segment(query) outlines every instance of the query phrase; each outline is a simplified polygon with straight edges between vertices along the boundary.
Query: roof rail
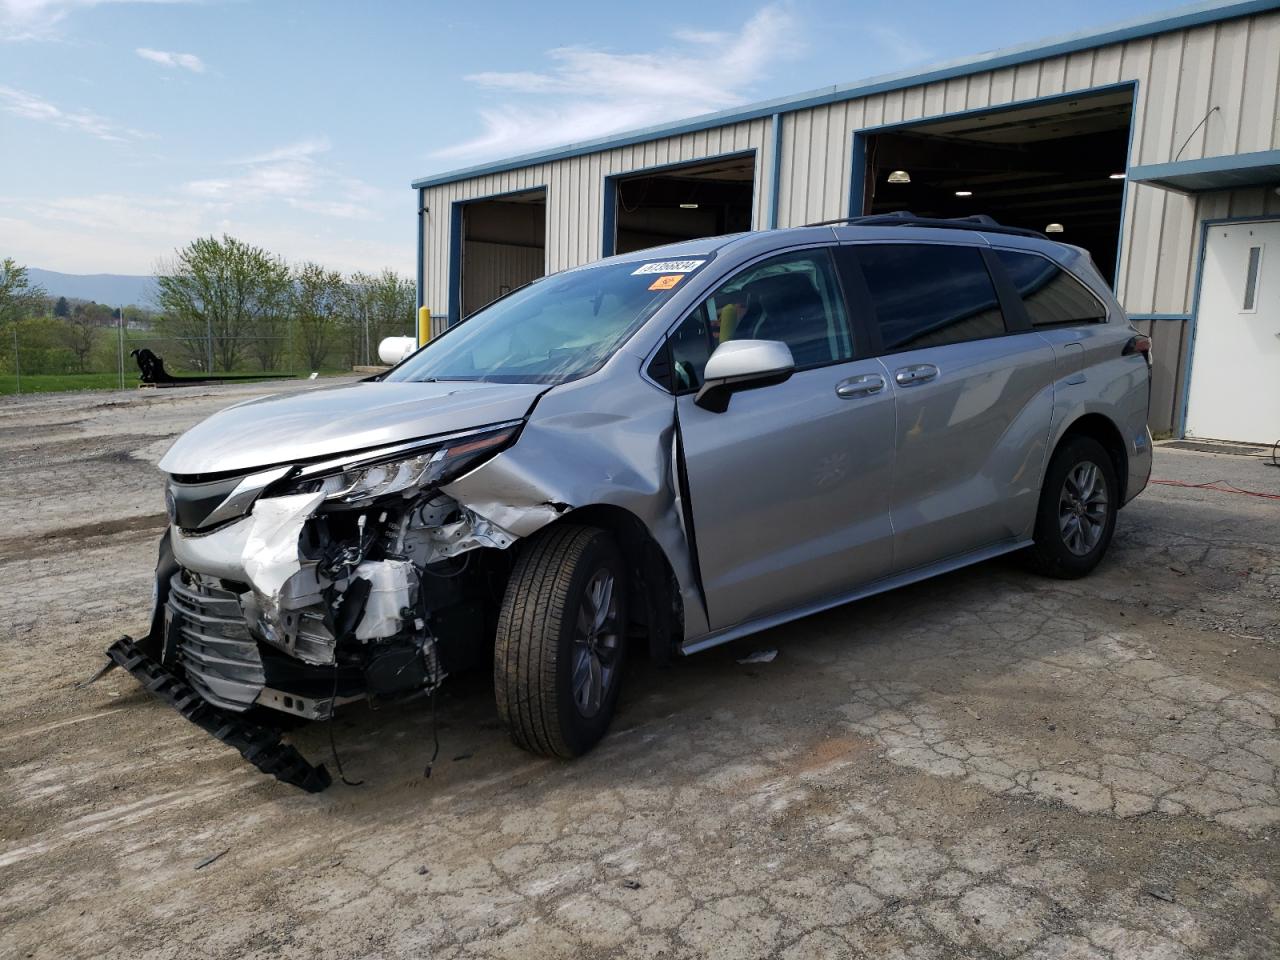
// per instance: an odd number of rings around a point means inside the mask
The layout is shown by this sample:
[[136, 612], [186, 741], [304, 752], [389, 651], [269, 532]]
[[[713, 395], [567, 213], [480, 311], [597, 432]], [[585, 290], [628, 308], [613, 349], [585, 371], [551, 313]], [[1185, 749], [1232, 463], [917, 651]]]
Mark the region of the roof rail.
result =
[[990, 216], [981, 214], [955, 218], [935, 218], [918, 216], [908, 211], [895, 211], [888, 213], [831, 219], [804, 225], [810, 227], [845, 224], [863, 226], [907, 226], [970, 230], [1023, 236], [1045, 239], [1044, 233], [1030, 229], [1001, 225]]

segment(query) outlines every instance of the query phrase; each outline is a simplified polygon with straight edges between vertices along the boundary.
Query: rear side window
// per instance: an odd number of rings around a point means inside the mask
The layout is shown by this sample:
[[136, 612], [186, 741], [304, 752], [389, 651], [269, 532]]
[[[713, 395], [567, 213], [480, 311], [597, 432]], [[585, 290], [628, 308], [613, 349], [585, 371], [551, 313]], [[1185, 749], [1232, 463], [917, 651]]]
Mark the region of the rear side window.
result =
[[997, 294], [981, 253], [977, 248], [929, 244], [874, 244], [855, 247], [870, 295], [884, 352], [893, 352], [969, 341], [1002, 335], [1006, 329]]
[[1024, 304], [1033, 328], [1101, 322], [1106, 320], [1106, 309], [1098, 299], [1070, 274], [1049, 259], [1038, 254], [996, 249], [995, 254], [1005, 269]]

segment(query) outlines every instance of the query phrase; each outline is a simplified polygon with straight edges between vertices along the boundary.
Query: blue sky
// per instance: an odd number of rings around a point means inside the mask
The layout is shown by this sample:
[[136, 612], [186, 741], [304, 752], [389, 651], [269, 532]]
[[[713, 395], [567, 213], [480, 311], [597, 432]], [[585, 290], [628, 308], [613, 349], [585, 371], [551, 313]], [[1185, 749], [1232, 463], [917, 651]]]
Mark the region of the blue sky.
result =
[[325, 2], [317, 0], [0, 0], [0, 252], [33, 266], [70, 272], [150, 273], [157, 261], [197, 235], [226, 231], [296, 260], [313, 259], [339, 269], [413, 269], [415, 213], [409, 181], [417, 176], [545, 147], [1094, 27], [1169, 9], [1168, 0], [1076, 0], [1068, 5], [999, 0], [965, 2], [790, 0], [775, 3], [561, 2]]

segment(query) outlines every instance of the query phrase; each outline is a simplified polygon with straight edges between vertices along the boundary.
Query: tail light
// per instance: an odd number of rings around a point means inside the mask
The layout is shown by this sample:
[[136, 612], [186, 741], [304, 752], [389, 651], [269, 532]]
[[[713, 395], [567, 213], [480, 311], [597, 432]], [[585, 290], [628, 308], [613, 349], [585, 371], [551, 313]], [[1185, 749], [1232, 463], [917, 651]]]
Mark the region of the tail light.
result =
[[1150, 350], [1151, 348], [1151, 337], [1139, 334], [1132, 337], [1126, 344], [1122, 352], [1123, 355], [1141, 354], [1149, 367], [1151, 364]]

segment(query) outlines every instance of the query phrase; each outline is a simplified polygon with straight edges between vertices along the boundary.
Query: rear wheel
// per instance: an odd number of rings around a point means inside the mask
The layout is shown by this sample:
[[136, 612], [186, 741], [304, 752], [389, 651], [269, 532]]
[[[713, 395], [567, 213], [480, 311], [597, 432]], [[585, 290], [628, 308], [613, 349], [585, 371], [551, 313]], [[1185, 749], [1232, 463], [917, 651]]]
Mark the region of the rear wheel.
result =
[[505, 592], [497, 627], [494, 668], [497, 709], [519, 747], [543, 755], [571, 758], [588, 751], [605, 733], [616, 706], [625, 654], [628, 594], [624, 559], [609, 533], [597, 528], [563, 524], [534, 536], [518, 556]]
[[1063, 579], [1074, 579], [1090, 573], [1101, 560], [1113, 536], [1118, 506], [1118, 486], [1114, 465], [1105, 448], [1091, 437], [1075, 436], [1065, 440], [1055, 453], [1046, 472], [1038, 509], [1033, 544], [1025, 553], [1030, 566], [1038, 572]]

